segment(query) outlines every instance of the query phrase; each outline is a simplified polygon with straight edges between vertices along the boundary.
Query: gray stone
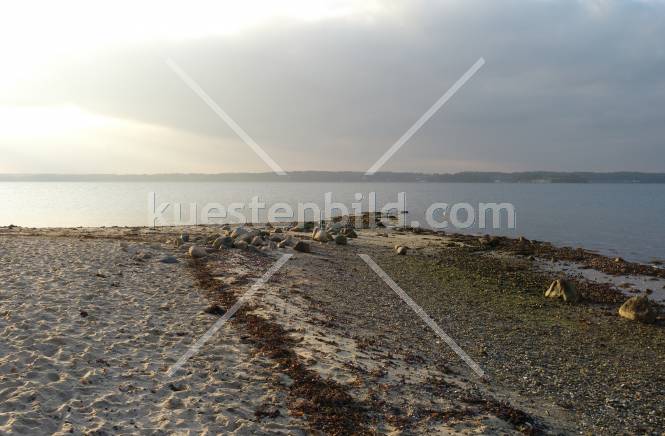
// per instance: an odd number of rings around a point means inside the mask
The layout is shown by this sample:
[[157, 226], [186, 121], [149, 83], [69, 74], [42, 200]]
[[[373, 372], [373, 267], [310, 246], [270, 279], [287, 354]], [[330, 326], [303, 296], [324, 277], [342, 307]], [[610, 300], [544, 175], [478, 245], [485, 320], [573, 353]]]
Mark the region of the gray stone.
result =
[[311, 251], [310, 244], [304, 241], [300, 240], [293, 246], [294, 250], [301, 252], [308, 253]]
[[346, 231], [342, 233], [348, 238], [357, 238], [358, 236], [354, 229], [346, 229]]
[[234, 243], [234, 247], [240, 249], [247, 249], [247, 248], [249, 245], [246, 241], [242, 240], [236, 240]]
[[167, 256], [160, 259], [161, 264], [162, 263], [167, 264], [174, 264], [179, 263], [178, 259], [176, 257], [172, 256]]

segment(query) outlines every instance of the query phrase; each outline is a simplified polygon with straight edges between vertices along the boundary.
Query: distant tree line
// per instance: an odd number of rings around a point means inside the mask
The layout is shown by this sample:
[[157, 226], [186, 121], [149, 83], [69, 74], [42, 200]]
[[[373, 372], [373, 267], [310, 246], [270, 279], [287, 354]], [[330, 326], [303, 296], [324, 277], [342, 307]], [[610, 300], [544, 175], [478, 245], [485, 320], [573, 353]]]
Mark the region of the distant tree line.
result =
[[285, 176], [279, 176], [271, 172], [255, 173], [191, 174], [150, 174], [146, 175], [86, 174], [0, 174], [0, 181], [24, 181], [47, 182], [59, 181], [68, 182], [180, 182], [349, 182], [392, 182], [411, 183], [415, 182], [426, 183], [438, 182], [455, 183], [665, 183], [665, 173], [619, 172], [550, 172], [540, 171], [507, 173], [503, 172], [462, 172], [451, 174], [431, 174], [408, 172], [381, 172], [368, 176], [360, 172], [300, 171], [289, 173]]

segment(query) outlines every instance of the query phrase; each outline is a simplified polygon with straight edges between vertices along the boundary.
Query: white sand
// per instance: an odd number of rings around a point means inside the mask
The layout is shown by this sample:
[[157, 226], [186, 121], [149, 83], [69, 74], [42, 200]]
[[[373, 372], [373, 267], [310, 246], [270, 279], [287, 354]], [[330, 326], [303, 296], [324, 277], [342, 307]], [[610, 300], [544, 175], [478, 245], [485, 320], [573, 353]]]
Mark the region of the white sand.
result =
[[270, 390], [267, 381], [271, 377], [270, 362], [252, 356], [246, 345], [241, 344], [232, 326], [224, 327], [198, 356], [194, 357], [170, 380], [164, 372], [217, 318], [201, 313], [207, 303], [193, 285], [189, 270], [183, 263], [169, 265], [158, 262], [164, 249], [146, 249], [155, 256], [143, 262], [137, 261], [115, 241], [68, 238], [27, 237], [0, 237], [0, 433], [44, 434], [49, 433], [85, 433], [89, 432], [178, 434], [223, 433], [253, 434], [267, 432], [299, 433], [305, 426], [282, 411], [282, 416], [265, 422], [258, 422], [253, 413], [263, 403], [282, 405], [280, 394]]

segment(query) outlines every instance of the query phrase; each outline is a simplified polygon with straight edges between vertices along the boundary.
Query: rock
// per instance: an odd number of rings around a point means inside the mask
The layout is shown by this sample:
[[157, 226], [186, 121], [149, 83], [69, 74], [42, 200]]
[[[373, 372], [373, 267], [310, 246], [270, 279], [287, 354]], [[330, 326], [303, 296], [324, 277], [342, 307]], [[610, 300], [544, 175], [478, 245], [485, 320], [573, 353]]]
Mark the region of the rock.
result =
[[613, 259], [613, 262], [618, 263], [622, 263], [625, 261], [622, 258], [618, 257], [617, 257]]
[[234, 244], [233, 238], [232, 238], [228, 236], [224, 236], [217, 238], [213, 243], [213, 247], [215, 250], [219, 250], [223, 248], [229, 248], [233, 247], [233, 242]]
[[343, 235], [340, 234], [336, 236], [334, 240], [337, 245], [347, 245], [347, 237]]
[[406, 255], [408, 251], [408, 247], [399, 245], [398, 244], [395, 248], [396, 253], [399, 255]]
[[246, 241], [249, 245], [255, 237], [260, 236], [261, 236], [261, 232], [260, 231], [256, 229], [251, 229], [253, 230], [246, 231], [245, 233], [241, 234], [236, 237], [236, 240]]
[[338, 233], [342, 231], [344, 227], [344, 224], [340, 222], [335, 222], [337, 223], [332, 223], [329, 225], [328, 225], [326, 230], [331, 233]]
[[272, 234], [269, 238], [270, 241], [276, 242], [280, 242], [285, 239], [283, 238], [285, 237], [280, 234]]
[[256, 236], [252, 239], [251, 244], [252, 245], [258, 247], [260, 247], [264, 245], [264, 243], [263, 239], [259, 236]]
[[225, 314], [225, 310], [219, 306], [215, 304], [213, 304], [204, 309], [204, 313], [208, 314], [221, 316]]
[[645, 296], [635, 296], [628, 299], [619, 309], [619, 315], [624, 318], [644, 323], [654, 323], [656, 319], [656, 310], [652, 302]]
[[189, 250], [189, 255], [193, 258], [203, 258], [207, 256], [208, 255], [207, 251], [204, 247], [196, 246], [191, 246]]
[[287, 238], [277, 244], [277, 248], [283, 248], [288, 247], [292, 245], [292, 240], [288, 238]]
[[284, 231], [280, 228], [275, 228], [273, 233], [278, 234], [282, 234], [283, 232]]
[[207, 244], [213, 244], [215, 240], [216, 240], [221, 237], [221, 234], [220, 234], [216, 233], [218, 234], [213, 234], [205, 238]]
[[140, 251], [133, 257], [137, 260], [144, 261], [149, 259], [152, 258], [152, 254], [148, 252], [142, 251]]
[[247, 251], [254, 253], [262, 253], [260, 250], [260, 248], [254, 245], [248, 245], [247, 247]]
[[247, 230], [242, 227], [238, 227], [232, 231], [230, 235], [231, 238], [235, 239], [242, 235], [246, 234], [249, 232]]
[[317, 232], [316, 230], [312, 239], [319, 242], [324, 243], [328, 242], [332, 240], [332, 238], [325, 230], [321, 229], [317, 230]]
[[351, 228], [352, 229], [347, 229], [343, 234], [348, 238], [357, 238], [358, 236], [355, 230]]
[[179, 263], [178, 259], [176, 257], [172, 256], [166, 256], [166, 257], [161, 258], [159, 262], [166, 264], [174, 264]]
[[564, 301], [570, 303], [575, 303], [579, 301], [579, 295], [576, 290], [573, 284], [563, 279], [560, 279], [553, 282], [545, 293], [545, 297], [550, 298], [560, 298]]
[[249, 245], [246, 241], [242, 240], [238, 240], [234, 242], [234, 247], [238, 249], [243, 249], [241, 250], [247, 249], [247, 248]]
[[308, 253], [311, 251], [309, 243], [301, 240], [294, 245], [294, 250], [301, 252]]
[[523, 245], [530, 244], [531, 241], [530, 241], [526, 238], [523, 236], [519, 236], [518, 239], [518, 243]]
[[83, 310], [80, 311], [80, 316], [83, 318], [85, 318], [89, 316], [89, 313], [87, 311]]
[[179, 240], [182, 242], [189, 242], [190, 238], [190, 235], [187, 233], [183, 233], [179, 236]]

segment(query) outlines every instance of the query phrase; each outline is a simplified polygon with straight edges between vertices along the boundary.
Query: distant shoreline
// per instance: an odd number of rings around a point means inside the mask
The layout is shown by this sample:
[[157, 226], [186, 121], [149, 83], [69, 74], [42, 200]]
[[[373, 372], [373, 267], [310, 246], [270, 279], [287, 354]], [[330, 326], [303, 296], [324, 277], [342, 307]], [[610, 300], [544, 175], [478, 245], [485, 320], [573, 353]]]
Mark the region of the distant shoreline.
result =
[[462, 172], [451, 174], [433, 174], [402, 172], [382, 172], [369, 176], [358, 172], [301, 171], [289, 173], [285, 176], [279, 176], [271, 172], [255, 173], [186, 174], [130, 174], [126, 175], [116, 174], [0, 174], [0, 182], [301, 182], [350, 183], [525, 183], [542, 184], [561, 183], [608, 184], [665, 184], [665, 173], [623, 172], [548, 172], [540, 171], [507, 173], [503, 172]]

